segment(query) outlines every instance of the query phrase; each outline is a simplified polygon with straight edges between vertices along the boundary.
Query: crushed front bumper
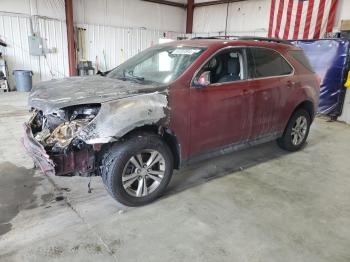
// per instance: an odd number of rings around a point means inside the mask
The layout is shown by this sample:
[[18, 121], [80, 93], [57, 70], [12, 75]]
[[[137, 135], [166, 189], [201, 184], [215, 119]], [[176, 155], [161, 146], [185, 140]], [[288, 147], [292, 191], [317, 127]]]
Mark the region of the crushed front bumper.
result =
[[42, 145], [37, 141], [35, 139], [33, 136], [31, 128], [26, 122], [24, 125], [24, 136], [22, 139], [22, 143], [28, 154], [34, 161], [37, 166], [42, 170], [44, 174], [50, 175], [51, 174], [55, 174], [55, 165], [53, 161], [52, 161]]
[[22, 140], [23, 145], [29, 155], [34, 161], [37, 166], [41, 169], [44, 174], [51, 175], [64, 175], [71, 174], [78, 171], [80, 175], [92, 173], [95, 169], [95, 156], [93, 150], [88, 149], [84, 149], [79, 151], [71, 152], [66, 153], [68, 154], [59, 154], [49, 155], [46, 151], [44, 147], [34, 138], [31, 127], [26, 122], [24, 125], [24, 136]]

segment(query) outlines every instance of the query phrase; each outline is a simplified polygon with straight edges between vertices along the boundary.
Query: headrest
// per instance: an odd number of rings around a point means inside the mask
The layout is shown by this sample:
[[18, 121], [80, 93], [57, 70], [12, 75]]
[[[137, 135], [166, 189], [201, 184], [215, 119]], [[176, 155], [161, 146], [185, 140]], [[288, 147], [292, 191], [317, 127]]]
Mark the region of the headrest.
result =
[[237, 75], [239, 75], [240, 71], [240, 66], [239, 59], [237, 58], [230, 58], [228, 59], [227, 68], [228, 74]]

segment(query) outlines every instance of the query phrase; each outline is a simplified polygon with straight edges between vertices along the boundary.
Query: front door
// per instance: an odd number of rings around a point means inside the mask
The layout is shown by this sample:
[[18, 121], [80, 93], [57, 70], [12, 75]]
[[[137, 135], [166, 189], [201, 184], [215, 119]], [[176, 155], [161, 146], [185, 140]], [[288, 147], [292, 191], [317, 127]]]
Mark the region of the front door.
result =
[[242, 48], [224, 48], [206, 62], [195, 77], [195, 82], [205, 72], [210, 74], [210, 84], [206, 86], [195, 86], [191, 87], [190, 94], [191, 107], [190, 118], [191, 155], [195, 155], [231, 144], [242, 142], [250, 138], [253, 118], [254, 98], [253, 90], [249, 88], [247, 79], [246, 50]]

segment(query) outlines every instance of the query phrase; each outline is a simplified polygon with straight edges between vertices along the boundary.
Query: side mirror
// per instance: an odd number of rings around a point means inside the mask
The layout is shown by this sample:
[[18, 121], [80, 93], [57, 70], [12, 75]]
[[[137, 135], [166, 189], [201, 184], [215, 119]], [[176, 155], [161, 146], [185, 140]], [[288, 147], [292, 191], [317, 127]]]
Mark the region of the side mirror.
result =
[[201, 87], [205, 87], [209, 85], [210, 85], [211, 81], [211, 72], [209, 71], [205, 71], [197, 78], [199, 79], [195, 80], [195, 86], [199, 88]]

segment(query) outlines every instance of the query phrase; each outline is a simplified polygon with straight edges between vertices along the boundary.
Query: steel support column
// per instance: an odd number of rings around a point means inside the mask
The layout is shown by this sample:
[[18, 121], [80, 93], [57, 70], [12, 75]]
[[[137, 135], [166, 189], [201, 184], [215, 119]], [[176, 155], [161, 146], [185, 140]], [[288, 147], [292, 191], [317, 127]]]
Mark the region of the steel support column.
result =
[[66, 18], [67, 34], [68, 50], [69, 70], [69, 75], [71, 76], [75, 76], [76, 74], [76, 53], [74, 39], [74, 34], [73, 13], [73, 7], [72, 0], [65, 0], [65, 10]]
[[194, 5], [194, 0], [187, 0], [187, 11], [186, 28], [186, 33], [191, 34], [193, 29], [193, 21]]

